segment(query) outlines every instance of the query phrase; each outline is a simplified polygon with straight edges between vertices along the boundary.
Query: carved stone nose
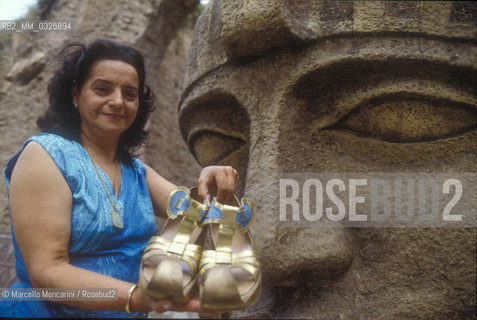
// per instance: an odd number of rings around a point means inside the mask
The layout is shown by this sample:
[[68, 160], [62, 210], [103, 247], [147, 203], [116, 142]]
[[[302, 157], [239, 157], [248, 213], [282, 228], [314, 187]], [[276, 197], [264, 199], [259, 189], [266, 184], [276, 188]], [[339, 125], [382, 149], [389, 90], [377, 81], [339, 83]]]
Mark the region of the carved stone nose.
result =
[[[247, 174], [246, 191], [246, 197], [252, 200], [256, 210], [255, 223], [252, 227], [252, 233], [255, 247], [260, 253], [263, 275], [265, 283], [283, 286], [292, 286], [304, 281], [303, 273], [309, 272], [314, 275], [307, 277], [307, 281], [315, 277], [324, 277], [339, 274], [345, 271], [353, 260], [353, 238], [351, 230], [342, 228], [337, 225], [333, 228], [323, 228], [306, 226], [301, 228], [298, 223], [293, 225], [287, 222], [280, 221], [279, 212], [279, 195], [278, 186], [279, 176], [268, 165], [274, 162], [270, 158], [266, 163], [262, 161], [255, 162], [252, 158], [248, 165], [248, 170], [254, 174]], [[262, 149], [263, 145], [255, 148]]]

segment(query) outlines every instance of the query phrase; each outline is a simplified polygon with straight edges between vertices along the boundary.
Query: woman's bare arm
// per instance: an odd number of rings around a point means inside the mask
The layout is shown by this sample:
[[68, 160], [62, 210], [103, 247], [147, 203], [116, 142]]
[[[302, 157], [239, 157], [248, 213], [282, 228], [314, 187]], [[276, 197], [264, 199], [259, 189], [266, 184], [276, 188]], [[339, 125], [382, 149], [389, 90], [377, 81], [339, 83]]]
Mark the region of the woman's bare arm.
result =
[[168, 196], [172, 190], [178, 187], [161, 176], [154, 170], [150, 167], [146, 165], [146, 180], [151, 198], [153, 205], [155, 214], [160, 217], [167, 218], [166, 208], [167, 204], [167, 200]]

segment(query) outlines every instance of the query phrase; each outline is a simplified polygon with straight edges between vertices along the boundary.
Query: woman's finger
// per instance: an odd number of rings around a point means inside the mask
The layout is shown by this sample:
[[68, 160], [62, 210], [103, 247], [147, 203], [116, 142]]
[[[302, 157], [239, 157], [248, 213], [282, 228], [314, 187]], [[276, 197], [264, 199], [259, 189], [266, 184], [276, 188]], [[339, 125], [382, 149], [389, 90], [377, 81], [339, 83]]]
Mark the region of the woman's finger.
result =
[[236, 170], [229, 166], [210, 166], [202, 169], [198, 182], [198, 190], [199, 196], [203, 201], [207, 196], [207, 194], [216, 195], [219, 202], [224, 203], [230, 203], [233, 198], [234, 192], [239, 178]]
[[202, 170], [198, 180], [198, 194], [199, 198], [203, 201], [206, 199], [209, 192], [208, 183], [209, 185], [208, 178], [203, 170]]
[[217, 197], [219, 202], [230, 204], [233, 197], [234, 192], [235, 188], [235, 178], [233, 174], [233, 168], [228, 166], [224, 166], [226, 167], [221, 167], [221, 171], [219, 175], [217, 180], [218, 192]]
[[169, 311], [178, 312], [206, 312], [207, 310], [202, 307], [199, 298], [195, 298], [190, 300], [185, 304], [175, 304], [171, 301], [166, 299], [157, 300], [154, 307], [154, 312], [161, 313]]

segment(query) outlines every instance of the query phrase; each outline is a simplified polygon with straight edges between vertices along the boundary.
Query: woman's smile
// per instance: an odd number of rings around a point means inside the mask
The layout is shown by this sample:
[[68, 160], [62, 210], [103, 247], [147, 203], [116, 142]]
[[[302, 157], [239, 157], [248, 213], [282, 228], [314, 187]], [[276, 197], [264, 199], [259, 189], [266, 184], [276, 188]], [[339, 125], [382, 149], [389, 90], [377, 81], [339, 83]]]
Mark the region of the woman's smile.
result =
[[124, 116], [120, 114], [104, 113], [102, 114], [104, 115], [110, 119], [116, 120], [120, 120], [125, 118]]

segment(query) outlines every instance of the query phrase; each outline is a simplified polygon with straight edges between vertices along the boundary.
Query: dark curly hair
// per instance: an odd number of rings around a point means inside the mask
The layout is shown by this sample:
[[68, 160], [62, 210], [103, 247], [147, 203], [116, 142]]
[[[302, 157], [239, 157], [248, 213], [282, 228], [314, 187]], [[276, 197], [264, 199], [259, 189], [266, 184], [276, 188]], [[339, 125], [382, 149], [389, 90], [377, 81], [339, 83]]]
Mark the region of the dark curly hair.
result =
[[136, 50], [128, 45], [105, 39], [99, 39], [88, 45], [77, 42], [68, 44], [61, 50], [62, 66], [54, 73], [48, 85], [49, 101], [49, 107], [45, 113], [37, 119], [37, 124], [41, 131], [52, 133], [80, 142], [80, 117], [73, 104], [73, 88], [75, 83], [80, 90], [88, 78], [94, 63], [100, 60], [117, 60], [122, 61], [134, 67], [137, 73], [139, 81], [138, 95], [139, 105], [135, 121], [121, 136], [118, 148], [118, 156], [121, 161], [131, 164], [131, 158], [148, 137], [148, 132], [144, 129], [150, 114], [154, 109], [154, 94], [145, 81], [146, 74], [143, 56]]

